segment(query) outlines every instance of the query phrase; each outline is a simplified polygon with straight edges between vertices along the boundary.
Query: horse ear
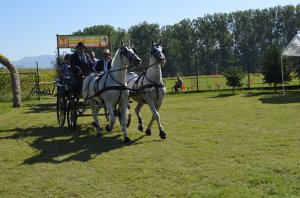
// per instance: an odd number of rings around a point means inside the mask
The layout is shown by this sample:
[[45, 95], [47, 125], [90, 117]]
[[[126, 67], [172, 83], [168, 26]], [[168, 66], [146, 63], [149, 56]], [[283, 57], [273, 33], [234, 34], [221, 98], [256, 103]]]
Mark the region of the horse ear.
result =
[[159, 45], [162, 45], [162, 39], [160, 39], [160, 41]]
[[151, 43], [152, 46], [154, 44], [154, 40], [152, 38]]
[[124, 42], [125, 41], [121, 40], [121, 46], [124, 46]]

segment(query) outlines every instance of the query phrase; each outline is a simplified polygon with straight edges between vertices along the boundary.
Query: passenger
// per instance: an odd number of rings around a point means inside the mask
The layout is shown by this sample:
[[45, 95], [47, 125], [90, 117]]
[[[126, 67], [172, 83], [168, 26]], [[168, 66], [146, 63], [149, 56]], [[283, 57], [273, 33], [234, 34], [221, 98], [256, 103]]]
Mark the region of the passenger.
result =
[[89, 55], [93, 64], [93, 70], [95, 70], [97, 64], [99, 60], [99, 58], [98, 60], [95, 56], [95, 52], [91, 50], [89, 51]]
[[111, 68], [111, 63], [112, 59], [110, 55], [110, 51], [108, 49], [104, 49], [103, 52], [103, 59], [99, 60], [95, 68], [95, 71], [99, 73], [102, 72], [106, 72], [110, 70]]
[[72, 84], [74, 79], [73, 80], [73, 75], [71, 69], [70, 70], [71, 66], [71, 54], [67, 53], [64, 58], [64, 60], [61, 67], [61, 72], [63, 83], [67, 85], [67, 88], [70, 88], [71, 84]]

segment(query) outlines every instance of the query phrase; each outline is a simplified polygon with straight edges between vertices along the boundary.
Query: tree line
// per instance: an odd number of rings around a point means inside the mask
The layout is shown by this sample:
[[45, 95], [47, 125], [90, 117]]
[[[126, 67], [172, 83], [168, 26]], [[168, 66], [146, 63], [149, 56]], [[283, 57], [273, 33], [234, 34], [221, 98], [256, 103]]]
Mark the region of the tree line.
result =
[[[228, 13], [222, 13], [208, 14], [203, 17], [199, 17], [195, 19], [183, 19], [178, 23], [161, 27], [156, 23], [150, 24], [145, 21], [136, 25], [131, 26], [128, 30], [107, 25], [96, 25], [74, 32], [73, 35], [92, 34], [101, 34], [110, 35], [111, 39], [111, 46], [113, 53], [119, 48], [122, 40], [130, 42], [131, 46], [135, 47], [143, 61], [145, 67], [149, 62], [149, 55], [150, 43], [153, 38], [156, 41], [162, 38], [166, 52], [167, 62], [163, 69], [164, 76], [174, 76], [178, 74], [186, 76], [200, 75], [206, 75], [219, 74], [231, 67], [239, 67], [247, 72], [261, 72], [263, 61], [263, 55], [275, 45], [282, 49], [284, 48], [300, 29], [300, 3], [296, 6], [291, 5], [283, 6], [279, 6], [263, 9], [253, 9]], [[100, 55], [101, 49], [95, 53]]]

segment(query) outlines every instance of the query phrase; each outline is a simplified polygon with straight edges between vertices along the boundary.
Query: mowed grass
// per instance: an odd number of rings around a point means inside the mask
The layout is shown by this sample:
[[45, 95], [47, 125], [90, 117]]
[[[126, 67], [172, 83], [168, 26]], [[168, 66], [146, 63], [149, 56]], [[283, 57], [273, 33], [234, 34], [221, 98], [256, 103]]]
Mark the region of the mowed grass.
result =
[[[176, 94], [167, 95], [161, 108], [160, 113], [162, 123], [167, 134], [167, 140], [160, 140], [156, 123], [151, 136], [146, 136], [137, 130], [137, 120], [135, 114], [128, 130], [133, 143], [129, 145], [122, 142], [122, 135], [120, 126], [117, 122], [114, 130], [100, 138], [95, 136], [95, 130], [90, 125], [92, 117], [80, 117], [78, 121], [78, 128], [76, 132], [71, 132], [65, 127], [61, 128], [57, 126], [54, 97], [49, 97], [39, 101], [29, 101], [24, 103], [22, 108], [2, 111], [0, 117], [0, 197], [252, 197], [300, 197], [300, 91], [290, 91], [284, 96], [268, 92], [264, 93], [260, 92], [247, 96], [243, 92], [238, 95], [210, 93]], [[141, 110], [146, 126], [150, 117], [150, 112], [146, 106]], [[102, 128], [107, 123], [100, 117]]]

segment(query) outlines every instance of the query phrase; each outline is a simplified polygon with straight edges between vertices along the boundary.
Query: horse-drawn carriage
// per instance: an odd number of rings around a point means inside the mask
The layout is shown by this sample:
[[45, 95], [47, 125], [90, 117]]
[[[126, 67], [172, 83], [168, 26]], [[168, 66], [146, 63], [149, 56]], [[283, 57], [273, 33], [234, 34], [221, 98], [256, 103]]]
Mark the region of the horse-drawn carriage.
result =
[[[56, 83], [57, 91], [57, 95], [56, 93], [57, 98], [56, 103], [57, 116], [58, 126], [64, 126], [66, 121], [68, 126], [70, 130], [74, 131], [76, 130], [77, 120], [79, 117], [88, 116], [92, 116], [92, 114], [87, 114], [86, 112], [90, 107], [90, 105], [86, 103], [84, 99], [79, 95], [75, 87], [75, 84], [67, 80], [63, 79], [57, 79]], [[131, 113], [130, 104], [128, 104], [127, 108], [126, 122], [126, 126], [129, 127], [131, 120]], [[119, 118], [121, 124], [121, 116], [119, 108], [120, 106], [116, 105], [113, 107], [114, 115]], [[104, 108], [104, 112], [97, 115], [104, 116], [109, 123], [110, 119], [108, 112], [106, 108]]]
[[[84, 79], [80, 95], [76, 92], [73, 87], [64, 81], [57, 82], [57, 119], [60, 126], [64, 125], [66, 119], [70, 129], [75, 130], [78, 117], [89, 115], [84, 113], [89, 107], [92, 111], [92, 115], [94, 120], [93, 124], [97, 132], [97, 136], [102, 136], [102, 130], [99, 125], [98, 115], [104, 115], [109, 123], [106, 127], [106, 131], [110, 132], [114, 125], [117, 116], [118, 117], [123, 131], [124, 142], [132, 142], [126, 132], [131, 120], [131, 114], [129, 102], [129, 90], [136, 93], [135, 100], [139, 103], [135, 110], [139, 121], [139, 130], [143, 132], [143, 121], [140, 115], [140, 111], [144, 103], [148, 104], [153, 114], [152, 118], [146, 130], [146, 135], [151, 135], [151, 128], [155, 119], [157, 121], [160, 132], [161, 139], [165, 139], [166, 135], [161, 125], [158, 113], [162, 100], [166, 91], [162, 81], [161, 68], [165, 63], [165, 58], [161, 44], [157, 44], [153, 42], [150, 55], [150, 66], [147, 67], [145, 74], [137, 78], [127, 74], [127, 67], [133, 67], [137, 68], [141, 63], [141, 59], [136, 55], [135, 50], [126, 45], [122, 45], [116, 52], [112, 60], [111, 70], [100, 75], [95, 73], [90, 74]], [[99, 114], [100, 108], [104, 108], [104, 114]]]

